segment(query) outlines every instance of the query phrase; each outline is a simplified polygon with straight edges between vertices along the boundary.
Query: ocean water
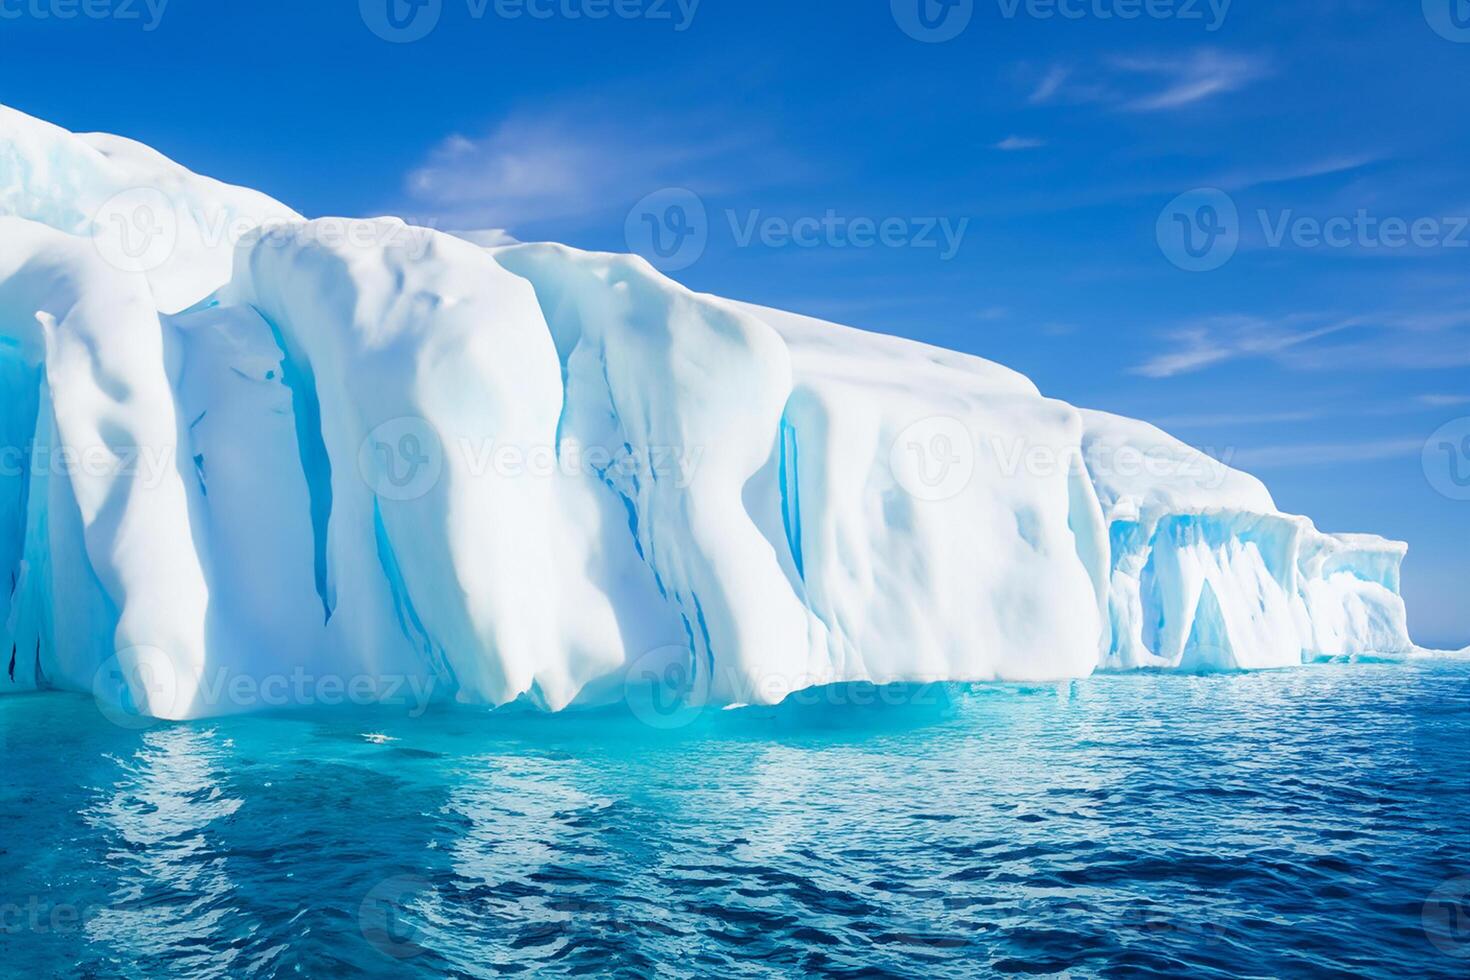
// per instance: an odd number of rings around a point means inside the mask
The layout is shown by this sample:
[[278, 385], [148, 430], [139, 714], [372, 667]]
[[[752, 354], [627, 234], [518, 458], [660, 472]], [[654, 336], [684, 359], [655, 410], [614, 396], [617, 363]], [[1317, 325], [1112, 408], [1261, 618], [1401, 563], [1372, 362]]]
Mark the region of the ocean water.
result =
[[1470, 975], [1470, 663], [1330, 664], [1290, 671], [1212, 676], [1108, 675], [1062, 685], [828, 689], [779, 708], [688, 714], [673, 728], [649, 727], [625, 709], [558, 718], [441, 708], [420, 717], [361, 709], [128, 729], [110, 723], [87, 698], [56, 694], [0, 698], [0, 975], [26, 977], [488, 977], [505, 975], [740, 976], [1296, 976], [1326, 973], [1414, 977]]

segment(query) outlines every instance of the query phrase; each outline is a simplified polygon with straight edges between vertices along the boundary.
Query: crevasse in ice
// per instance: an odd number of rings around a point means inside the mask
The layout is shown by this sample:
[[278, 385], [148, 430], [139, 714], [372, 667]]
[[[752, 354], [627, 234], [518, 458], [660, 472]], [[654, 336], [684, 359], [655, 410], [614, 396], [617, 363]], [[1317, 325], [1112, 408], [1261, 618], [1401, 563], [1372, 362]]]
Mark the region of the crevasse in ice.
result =
[[[773, 703], [799, 689], [848, 681], [1053, 680], [1139, 666], [1196, 670], [1281, 667], [1323, 657], [1411, 651], [1397, 579], [1406, 546], [1371, 536], [1322, 534], [1307, 519], [1279, 513], [1265, 487], [1147, 425], [1046, 399], [1025, 377], [986, 360], [688, 291], [638, 259], [543, 244], [487, 247], [392, 220], [310, 222], [268, 197], [194, 175], [143, 146], [115, 137], [75, 134], [0, 108], [0, 565], [5, 663], [0, 692], [53, 687], [88, 692], [122, 712], [181, 719], [247, 709], [274, 678], [284, 699], [300, 698], [301, 678], [336, 678], [370, 700], [409, 687], [437, 698], [553, 709], [620, 699], [636, 677], [679, 678], [677, 695], [715, 704]], [[237, 696], [241, 677], [257, 685], [254, 699]]]

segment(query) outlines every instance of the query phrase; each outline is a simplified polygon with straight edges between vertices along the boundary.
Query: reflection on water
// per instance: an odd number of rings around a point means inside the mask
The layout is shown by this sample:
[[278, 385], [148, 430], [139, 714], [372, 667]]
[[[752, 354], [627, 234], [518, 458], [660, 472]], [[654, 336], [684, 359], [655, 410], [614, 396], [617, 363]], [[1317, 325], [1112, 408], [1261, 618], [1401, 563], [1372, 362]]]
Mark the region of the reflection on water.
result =
[[0, 699], [0, 952], [7, 974], [47, 977], [492, 976], [516, 972], [688, 976], [820, 973], [955, 977], [979, 973], [1236, 976], [1340, 971], [1399, 976], [1462, 976], [1470, 965], [1470, 770], [1470, 664], [1338, 665], [1261, 675], [1104, 677], [1056, 686], [919, 689], [871, 706], [823, 696], [775, 709], [704, 713], [679, 730], [656, 730], [623, 711], [552, 718], [449, 709], [415, 720], [354, 712], [239, 719], [129, 731], [110, 725], [86, 699], [57, 695]]
[[112, 947], [122, 959], [133, 961], [171, 959], [194, 977], [226, 977], [238, 950], [212, 951], [213, 936], [254, 931], [252, 924], [241, 921], [230, 900], [237, 887], [229, 875], [227, 856], [214, 850], [206, 835], [212, 823], [237, 813], [243, 801], [224, 795], [219, 785], [225, 758], [214, 731], [175, 727], [145, 732], [133, 756], [116, 760], [115, 777], [81, 815], [103, 843], [111, 893], [107, 905], [93, 910], [83, 923], [88, 940]]

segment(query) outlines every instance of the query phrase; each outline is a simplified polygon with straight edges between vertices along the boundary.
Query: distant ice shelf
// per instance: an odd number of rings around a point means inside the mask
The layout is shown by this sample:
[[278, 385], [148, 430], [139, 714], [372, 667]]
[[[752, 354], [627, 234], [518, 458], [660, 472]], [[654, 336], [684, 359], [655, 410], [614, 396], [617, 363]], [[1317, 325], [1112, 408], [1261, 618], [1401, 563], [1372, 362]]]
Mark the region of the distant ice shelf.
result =
[[263, 195], [197, 176], [133, 141], [79, 134], [0, 108], [0, 573], [11, 581], [0, 611], [8, 657], [0, 691], [58, 688], [91, 693], [123, 716], [202, 717], [285, 703], [326, 701], [322, 686], [369, 701], [416, 697], [554, 709], [616, 701], [650, 683], [660, 697], [724, 705], [773, 703], [802, 688], [844, 682], [1041, 681], [1083, 677], [1099, 669], [1227, 670], [1294, 666], [1324, 658], [1413, 654], [1398, 588], [1405, 545], [1366, 535], [1331, 535], [1277, 509], [1265, 487], [1148, 425], [1046, 399], [1025, 376], [979, 358], [688, 291], [639, 259], [474, 233], [451, 237], [390, 219], [310, 221]]

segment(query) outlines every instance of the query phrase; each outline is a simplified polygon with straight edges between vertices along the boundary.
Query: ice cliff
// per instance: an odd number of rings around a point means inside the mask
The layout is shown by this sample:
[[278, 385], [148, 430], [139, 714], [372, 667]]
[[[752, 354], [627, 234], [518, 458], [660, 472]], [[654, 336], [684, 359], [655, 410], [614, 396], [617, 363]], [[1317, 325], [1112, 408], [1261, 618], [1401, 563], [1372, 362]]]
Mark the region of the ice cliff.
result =
[[772, 703], [801, 688], [846, 681], [1051, 680], [1122, 668], [1238, 669], [1288, 666], [1323, 657], [1410, 650], [1397, 577], [1406, 547], [1371, 536], [1332, 536], [1276, 508], [1266, 488], [1147, 425], [1046, 399], [1026, 377], [981, 359], [687, 291], [637, 258], [542, 245], [485, 246], [392, 221], [309, 221], [265, 196], [203, 178], [126, 139], [72, 133], [0, 108], [0, 556], [3, 692], [47, 687], [89, 692], [120, 713], [181, 719], [325, 698], [322, 684], [373, 701], [415, 690], [436, 699], [556, 708], [621, 699], [649, 678], [678, 698], [717, 704]]

